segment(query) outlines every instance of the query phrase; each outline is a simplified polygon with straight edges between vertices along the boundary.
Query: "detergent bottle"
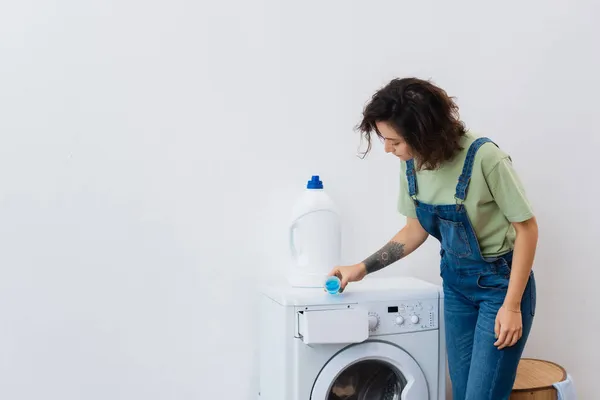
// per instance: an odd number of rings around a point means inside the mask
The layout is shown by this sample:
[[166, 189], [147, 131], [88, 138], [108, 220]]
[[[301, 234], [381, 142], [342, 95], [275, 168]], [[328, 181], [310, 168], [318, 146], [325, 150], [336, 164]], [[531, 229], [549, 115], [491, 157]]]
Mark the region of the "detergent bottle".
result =
[[328, 274], [335, 266], [339, 265], [341, 253], [341, 229], [340, 216], [336, 206], [324, 189], [323, 183], [318, 175], [314, 175], [308, 182], [304, 192], [293, 207], [292, 218], [289, 229], [290, 243], [290, 251], [292, 263], [288, 278], [291, 285], [295, 287], [315, 287], [323, 288]]

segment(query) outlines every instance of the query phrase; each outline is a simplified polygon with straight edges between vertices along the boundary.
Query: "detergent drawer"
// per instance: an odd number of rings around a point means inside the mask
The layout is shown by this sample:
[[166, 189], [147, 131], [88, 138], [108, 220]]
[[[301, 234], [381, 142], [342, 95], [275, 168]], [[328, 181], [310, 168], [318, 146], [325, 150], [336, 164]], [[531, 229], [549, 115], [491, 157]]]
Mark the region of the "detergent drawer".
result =
[[352, 306], [342, 306], [334, 308], [310, 309], [305, 309], [297, 312], [297, 336], [302, 339], [305, 344], [336, 344], [359, 343], [365, 341], [369, 336], [369, 317], [367, 309], [354, 305]]

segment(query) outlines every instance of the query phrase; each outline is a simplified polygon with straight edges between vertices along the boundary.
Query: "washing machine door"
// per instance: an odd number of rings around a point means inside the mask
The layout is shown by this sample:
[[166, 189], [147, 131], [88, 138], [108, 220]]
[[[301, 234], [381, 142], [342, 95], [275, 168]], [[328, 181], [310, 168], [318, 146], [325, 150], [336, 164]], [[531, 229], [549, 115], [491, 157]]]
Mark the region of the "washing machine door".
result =
[[367, 342], [352, 346], [335, 355], [324, 367], [318, 376], [314, 384], [310, 400], [430, 400], [426, 379], [421, 369], [414, 359], [402, 349], [391, 344], [380, 342]]

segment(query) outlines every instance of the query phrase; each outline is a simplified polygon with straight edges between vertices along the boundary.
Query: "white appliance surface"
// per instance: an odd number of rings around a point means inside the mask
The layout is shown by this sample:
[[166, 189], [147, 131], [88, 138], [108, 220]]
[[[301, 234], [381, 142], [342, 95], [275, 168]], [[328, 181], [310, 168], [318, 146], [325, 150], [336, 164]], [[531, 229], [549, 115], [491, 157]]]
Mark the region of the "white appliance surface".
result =
[[412, 277], [387, 277], [381, 278], [367, 277], [361, 281], [349, 283], [343, 293], [336, 295], [329, 294], [322, 288], [303, 288], [293, 287], [287, 283], [275, 283], [264, 286], [262, 292], [276, 302], [284, 306], [328, 305], [343, 304], [355, 304], [363, 302], [385, 301], [390, 300], [395, 301], [417, 299], [437, 299], [441, 294], [438, 286]]

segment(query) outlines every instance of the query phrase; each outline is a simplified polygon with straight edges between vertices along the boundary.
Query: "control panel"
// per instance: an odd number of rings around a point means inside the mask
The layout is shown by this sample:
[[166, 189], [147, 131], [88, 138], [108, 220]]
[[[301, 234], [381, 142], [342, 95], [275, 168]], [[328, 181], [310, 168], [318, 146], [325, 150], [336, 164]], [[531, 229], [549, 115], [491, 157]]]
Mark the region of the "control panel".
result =
[[369, 330], [370, 336], [413, 332], [418, 331], [437, 329], [439, 325], [438, 314], [438, 299], [427, 299], [429, 300], [407, 301], [397, 303], [389, 302], [382, 302], [363, 304], [368, 308]]

